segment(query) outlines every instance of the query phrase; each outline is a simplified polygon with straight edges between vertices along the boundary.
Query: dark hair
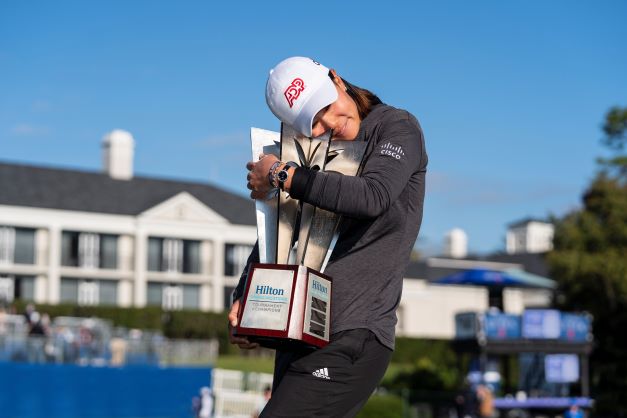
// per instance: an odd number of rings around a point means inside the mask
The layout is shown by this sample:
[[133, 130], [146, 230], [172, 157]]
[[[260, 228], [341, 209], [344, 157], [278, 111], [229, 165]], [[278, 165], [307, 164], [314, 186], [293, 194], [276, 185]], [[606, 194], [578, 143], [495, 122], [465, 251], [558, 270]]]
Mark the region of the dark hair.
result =
[[[383, 103], [378, 96], [370, 91], [354, 85], [344, 79], [340, 79], [345, 83], [347, 93], [354, 101], [357, 107], [360, 119], [363, 120], [370, 112], [375, 105]], [[329, 71], [329, 77], [334, 80], [333, 74]]]

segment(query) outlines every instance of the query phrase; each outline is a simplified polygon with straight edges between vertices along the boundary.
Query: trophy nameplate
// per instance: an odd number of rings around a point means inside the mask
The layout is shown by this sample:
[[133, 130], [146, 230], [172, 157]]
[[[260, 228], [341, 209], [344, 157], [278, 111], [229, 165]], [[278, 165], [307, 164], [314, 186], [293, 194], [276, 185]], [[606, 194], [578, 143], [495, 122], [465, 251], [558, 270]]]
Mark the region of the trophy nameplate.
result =
[[[328, 344], [330, 335], [330, 310], [332, 298], [332, 279], [321, 272], [331, 247], [340, 216], [292, 198], [285, 192], [277, 189], [270, 192], [266, 200], [256, 200], [256, 206], [260, 263], [250, 265], [240, 308], [238, 324], [234, 332], [270, 348], [283, 347], [287, 344], [303, 344], [321, 347]], [[318, 138], [308, 138], [300, 134], [291, 127], [283, 123], [280, 134], [255, 128], [251, 129], [253, 161], [257, 161], [260, 153], [280, 156], [281, 161], [296, 163], [299, 167], [354, 176], [358, 174], [365, 149], [367, 143], [350, 141], [330, 141], [330, 132]]]
[[328, 344], [330, 329], [331, 289], [331, 278], [302, 265], [251, 264], [243, 298], [245, 302], [240, 311], [241, 316], [236, 334], [249, 336], [255, 341], [266, 347], [277, 348], [288, 342], [299, 342], [320, 347]]

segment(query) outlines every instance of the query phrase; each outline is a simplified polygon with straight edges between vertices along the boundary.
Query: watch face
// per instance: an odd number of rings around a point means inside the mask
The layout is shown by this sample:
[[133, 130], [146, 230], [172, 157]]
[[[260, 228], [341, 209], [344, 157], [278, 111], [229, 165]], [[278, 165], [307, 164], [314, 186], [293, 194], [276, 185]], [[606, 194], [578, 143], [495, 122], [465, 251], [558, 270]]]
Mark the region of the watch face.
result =
[[288, 177], [288, 173], [287, 170], [281, 170], [277, 175], [277, 177], [280, 182], [284, 182], [286, 181]]

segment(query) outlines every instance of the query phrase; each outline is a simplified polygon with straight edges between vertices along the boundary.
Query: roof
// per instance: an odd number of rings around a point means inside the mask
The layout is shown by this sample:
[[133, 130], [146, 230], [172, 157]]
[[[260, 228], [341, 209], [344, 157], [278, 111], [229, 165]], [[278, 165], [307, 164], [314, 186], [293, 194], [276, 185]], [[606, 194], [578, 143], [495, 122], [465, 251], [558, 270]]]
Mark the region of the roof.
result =
[[137, 215], [182, 192], [187, 192], [233, 224], [248, 225], [256, 225], [254, 201], [206, 183], [169, 180], [137, 176], [129, 180], [119, 180], [111, 178], [108, 174], [67, 169], [41, 167], [8, 163], [0, 163], [0, 205], [20, 206], [124, 215]]
[[[478, 267], [491, 268], [497, 270], [505, 270], [514, 267], [520, 267], [525, 271], [532, 274], [545, 277], [549, 275], [548, 267], [545, 260], [546, 253], [528, 253], [512, 254], [497, 253], [479, 257], [468, 257], [460, 259], [448, 258], [443, 257], [439, 258], [433, 257], [410, 262], [406, 270], [404, 278], [417, 278], [431, 281], [472, 268]], [[440, 261], [434, 264], [434, 260]]]
[[507, 224], [508, 229], [509, 228], [514, 228], [527, 225], [528, 224], [534, 222], [542, 223], [547, 224], [552, 224], [552, 222], [548, 221], [550, 220], [537, 218], [528, 217]]
[[519, 264], [523, 266], [525, 271], [537, 275], [547, 277], [549, 274], [549, 269], [546, 262], [546, 253], [517, 253], [513, 254], [499, 253], [494, 253], [483, 258], [488, 261], [507, 263]]

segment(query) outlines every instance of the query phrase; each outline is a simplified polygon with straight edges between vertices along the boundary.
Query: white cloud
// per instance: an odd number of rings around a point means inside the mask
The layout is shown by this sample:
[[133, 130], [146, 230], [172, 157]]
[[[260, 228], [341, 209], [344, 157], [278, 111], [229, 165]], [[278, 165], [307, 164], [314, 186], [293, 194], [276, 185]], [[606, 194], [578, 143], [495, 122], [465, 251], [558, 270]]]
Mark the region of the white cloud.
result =
[[31, 124], [25, 123], [21, 123], [16, 125], [11, 129], [11, 133], [16, 136], [33, 136], [44, 135], [48, 133], [49, 129], [46, 127], [40, 126], [36, 126]]

